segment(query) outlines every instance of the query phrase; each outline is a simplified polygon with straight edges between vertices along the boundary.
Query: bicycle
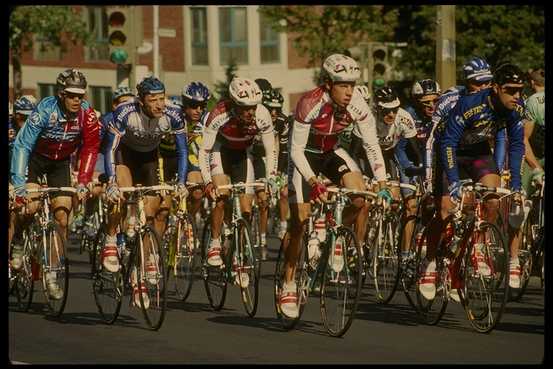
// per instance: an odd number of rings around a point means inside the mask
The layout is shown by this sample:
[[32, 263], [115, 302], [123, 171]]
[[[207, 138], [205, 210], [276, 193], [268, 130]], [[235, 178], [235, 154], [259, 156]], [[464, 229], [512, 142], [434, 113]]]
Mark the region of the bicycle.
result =
[[202, 234], [201, 263], [202, 277], [210, 306], [216, 311], [221, 310], [225, 302], [228, 283], [239, 284], [241, 291], [241, 297], [246, 313], [251, 317], [255, 316], [258, 303], [260, 271], [260, 261], [253, 245], [249, 222], [243, 218], [240, 206], [239, 195], [245, 192], [247, 187], [265, 187], [264, 183], [256, 182], [252, 183], [239, 183], [217, 186], [217, 190], [230, 189], [230, 198], [232, 205], [232, 212], [231, 221], [226, 231], [222, 231], [223, 257], [223, 264], [219, 266], [212, 266], [207, 263], [207, 253], [211, 238], [211, 222], [207, 220]]
[[[120, 267], [118, 271], [112, 273], [104, 268], [101, 259], [101, 251], [105, 241], [107, 224], [103, 223], [99, 232], [94, 246], [93, 273], [93, 291], [97, 307], [103, 320], [110, 325], [118, 318], [124, 292], [130, 287], [132, 291], [129, 304], [139, 305], [148, 326], [151, 330], [158, 330], [162, 325], [166, 311], [167, 273], [165, 269], [165, 255], [157, 234], [151, 225], [147, 223], [144, 208], [144, 198], [147, 193], [161, 191], [174, 191], [174, 186], [165, 185], [143, 186], [138, 184], [135, 186], [118, 188], [121, 192], [130, 194], [127, 205], [137, 204], [137, 222], [133, 225], [134, 235], [128, 237], [125, 247], [119, 249], [118, 257]], [[145, 244], [150, 244], [149, 253], [146, 248]], [[122, 203], [118, 202], [117, 207]]]
[[[58, 318], [63, 313], [67, 300], [69, 284], [69, 261], [65, 244], [65, 236], [61, 231], [60, 227], [53, 217], [50, 208], [51, 202], [50, 193], [57, 192], [65, 192], [76, 193], [76, 189], [72, 187], [48, 187], [42, 184], [40, 188], [27, 188], [27, 194], [38, 194], [39, 207], [30, 225], [23, 230], [24, 258], [23, 266], [25, 282], [24, 290], [19, 291], [21, 300], [20, 306], [25, 310], [29, 309], [33, 296], [33, 280], [42, 278], [42, 288], [46, 300], [47, 314]], [[33, 262], [34, 257], [38, 258], [38, 264]]]
[[[438, 248], [436, 259], [436, 298], [427, 301], [419, 291], [417, 277], [417, 292], [418, 312], [428, 324], [437, 324], [445, 312], [452, 288], [456, 290], [470, 324], [477, 332], [488, 333], [496, 326], [500, 319], [507, 301], [508, 291], [509, 249], [498, 226], [482, 219], [483, 198], [490, 193], [502, 194], [506, 197], [514, 194], [507, 189], [485, 186], [479, 183], [473, 184], [471, 180], [461, 180], [463, 193], [459, 209], [447, 219], [446, 236]], [[418, 237], [417, 251], [419, 254], [418, 259], [422, 261], [422, 246], [426, 241], [428, 231]], [[474, 193], [474, 203], [466, 205], [466, 198]], [[437, 303], [437, 309], [433, 309]]]
[[[169, 214], [167, 226], [162, 242], [166, 254], [167, 276], [168, 281], [172, 280], [174, 289], [177, 296], [181, 301], [185, 301], [189, 295], [194, 281], [194, 272], [198, 260], [196, 256], [199, 254], [199, 240], [197, 236], [197, 232], [196, 223], [188, 212], [186, 198], [182, 197], [172, 197], [173, 207], [176, 211]], [[198, 186], [196, 183], [187, 183], [187, 185]]]
[[[294, 272], [298, 298], [299, 314], [297, 318], [293, 319], [287, 318], [280, 309], [279, 300], [283, 285], [285, 270], [284, 266], [286, 249], [289, 243], [289, 231], [283, 238], [275, 267], [274, 280], [274, 297], [275, 311], [283, 326], [287, 330], [293, 329], [300, 320], [310, 294], [320, 291], [320, 311], [324, 327], [330, 336], [339, 337], [345, 334], [353, 322], [361, 292], [363, 265], [361, 259], [361, 251], [354, 232], [349, 227], [342, 224], [342, 213], [349, 199], [348, 195], [358, 195], [376, 197], [375, 193], [344, 188], [327, 188], [327, 192], [335, 194], [333, 199], [316, 207], [307, 221], [308, 230], [302, 236], [299, 253]], [[321, 214], [325, 214], [327, 227], [325, 240], [322, 244], [320, 258], [316, 253], [310, 254], [307, 236], [314, 232], [314, 222]]]

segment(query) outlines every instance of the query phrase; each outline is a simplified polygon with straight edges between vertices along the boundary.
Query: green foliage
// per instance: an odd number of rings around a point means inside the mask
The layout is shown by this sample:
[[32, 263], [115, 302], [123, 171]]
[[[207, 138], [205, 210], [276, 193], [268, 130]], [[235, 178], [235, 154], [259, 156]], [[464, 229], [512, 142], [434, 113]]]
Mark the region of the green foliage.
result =
[[231, 80], [236, 76], [236, 72], [238, 68], [235, 60], [231, 59], [230, 63], [226, 66], [225, 72], [226, 80], [215, 83], [215, 93], [218, 97], [218, 99], [225, 99], [229, 98], [229, 94], [228, 90]]
[[20, 55], [24, 51], [31, 49], [33, 44], [33, 36], [36, 36], [45, 42], [46, 47], [59, 46], [63, 52], [67, 48], [67, 40], [74, 44], [81, 41], [88, 45], [92, 44], [92, 36], [88, 31], [86, 23], [73, 7], [69, 6], [17, 6], [11, 10], [9, 25], [9, 47], [13, 54]]

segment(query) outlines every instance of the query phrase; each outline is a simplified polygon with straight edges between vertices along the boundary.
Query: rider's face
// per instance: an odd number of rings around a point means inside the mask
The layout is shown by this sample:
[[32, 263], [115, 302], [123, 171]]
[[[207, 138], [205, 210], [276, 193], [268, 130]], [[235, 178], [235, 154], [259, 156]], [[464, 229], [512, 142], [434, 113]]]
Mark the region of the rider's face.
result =
[[149, 94], [144, 96], [141, 100], [141, 104], [146, 115], [152, 118], [160, 118], [162, 115], [165, 108], [165, 93], [159, 93], [157, 94]]
[[77, 113], [80, 109], [82, 100], [85, 96], [82, 94], [76, 94], [67, 92], [63, 92], [62, 95], [64, 106], [67, 112], [73, 113]]
[[499, 99], [506, 109], [513, 110], [516, 105], [516, 101], [521, 98], [521, 94], [524, 86], [525, 85], [521, 84], [508, 83], [501, 86], [494, 84], [493, 87], [494, 91], [497, 95]]
[[185, 107], [184, 110], [185, 115], [193, 122], [197, 122], [199, 121], [204, 110], [206, 109], [207, 103], [203, 102], [205, 103], [192, 103]]
[[383, 118], [384, 123], [390, 125], [394, 123], [399, 107], [389, 109], [387, 108], [379, 108]]
[[342, 107], [346, 107], [350, 103], [353, 93], [355, 82], [335, 82], [331, 84], [327, 84], [327, 88], [329, 88], [329, 92], [332, 99], [338, 106]]
[[431, 117], [435, 110], [435, 106], [438, 99], [438, 95], [437, 94], [433, 94], [431, 95], [427, 95], [422, 97], [418, 102], [424, 115], [429, 118]]
[[16, 113], [15, 116], [15, 123], [17, 127], [18, 130], [22, 128], [23, 126], [23, 125], [28, 117], [27, 115]]
[[118, 98], [114, 101], [112, 105], [113, 109], [115, 109], [118, 105], [122, 104], [122, 103], [132, 99], [133, 97], [134, 96], [126, 95]]
[[469, 92], [472, 93], [478, 92], [491, 86], [491, 81], [492, 80], [483, 82], [477, 81], [473, 79], [468, 81], [467, 84]]
[[236, 106], [236, 111], [237, 115], [241, 121], [247, 124], [251, 124], [253, 121], [255, 117], [255, 113], [256, 111], [257, 105], [252, 105], [254, 106]]

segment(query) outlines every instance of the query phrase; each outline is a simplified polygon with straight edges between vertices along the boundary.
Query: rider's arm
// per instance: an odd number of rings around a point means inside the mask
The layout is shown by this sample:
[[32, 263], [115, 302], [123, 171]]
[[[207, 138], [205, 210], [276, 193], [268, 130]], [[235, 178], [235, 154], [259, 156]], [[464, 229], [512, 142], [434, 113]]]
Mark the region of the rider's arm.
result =
[[188, 151], [187, 128], [184, 122], [182, 121], [176, 123], [176, 126], [174, 126], [175, 142], [177, 158], [178, 176], [178, 183], [185, 184], [187, 176], [188, 170]]
[[104, 141], [105, 146], [104, 151], [104, 170], [110, 181], [112, 183], [116, 181], [115, 161], [115, 154], [121, 140], [125, 133], [126, 119], [120, 116], [124, 115], [120, 113], [120, 108], [118, 107], [114, 112], [112, 121], [108, 122], [105, 128]]
[[211, 113], [205, 126], [203, 131], [203, 135], [202, 144], [199, 151], [199, 164], [204, 183], [207, 184], [212, 181], [209, 160], [209, 155], [215, 143], [217, 137], [218, 129], [221, 125], [212, 121], [216, 114]]
[[524, 135], [525, 153], [525, 157], [526, 161], [530, 167], [530, 168], [534, 169], [538, 168], [543, 170], [540, 164], [536, 158], [529, 140], [532, 135], [534, 128], [535, 122], [531, 120], [525, 120], [524, 123]]
[[84, 118], [82, 136], [82, 141], [83, 143], [79, 153], [80, 165], [77, 180], [79, 184], [87, 184], [92, 178], [97, 158], [100, 145], [100, 125], [95, 113], [91, 107], [84, 111]]
[[268, 179], [276, 173], [277, 162], [276, 161], [277, 158], [275, 150], [275, 131], [272, 122], [271, 116], [269, 112], [263, 105], [259, 105], [256, 114], [256, 123], [260, 129], [261, 133], [261, 138], [265, 149], [266, 157], [266, 163], [265, 167], [266, 171], [266, 175], [265, 178]]
[[525, 149], [524, 146], [524, 131], [522, 118], [515, 112], [513, 112], [513, 116], [517, 118], [508, 124], [507, 129], [509, 144], [509, 163], [511, 178], [511, 189], [520, 190], [522, 185], [521, 178], [521, 171], [522, 161]]
[[[422, 164], [422, 157], [416, 137], [412, 137], [408, 138], [401, 138], [395, 148], [395, 155], [401, 168], [403, 169], [407, 168], [412, 167], [417, 163]], [[410, 160], [407, 154], [407, 145], [411, 146], [411, 150], [415, 156], [414, 158], [414, 162]]]
[[500, 174], [503, 171], [504, 167], [507, 143], [506, 138], [506, 129], [502, 129], [497, 132], [495, 141], [494, 154], [494, 159]]
[[310, 124], [306, 123], [302, 123], [295, 119], [293, 124], [290, 149], [290, 157], [296, 167], [306, 181], [312, 181], [316, 176], [308, 162], [304, 152], [310, 132]]
[[16, 189], [23, 188], [26, 182], [26, 172], [29, 160], [29, 157], [41, 132], [48, 122], [50, 112], [43, 102], [46, 100], [42, 100], [37, 108], [29, 117], [17, 135], [13, 145], [11, 167], [11, 179], [12, 183]]
[[449, 184], [460, 181], [459, 177], [457, 159], [457, 149], [458, 145], [461, 140], [467, 123], [463, 116], [462, 104], [458, 103], [449, 116], [447, 120], [445, 129], [440, 136], [440, 140], [439, 149], [442, 162], [436, 165], [442, 165], [446, 173]]

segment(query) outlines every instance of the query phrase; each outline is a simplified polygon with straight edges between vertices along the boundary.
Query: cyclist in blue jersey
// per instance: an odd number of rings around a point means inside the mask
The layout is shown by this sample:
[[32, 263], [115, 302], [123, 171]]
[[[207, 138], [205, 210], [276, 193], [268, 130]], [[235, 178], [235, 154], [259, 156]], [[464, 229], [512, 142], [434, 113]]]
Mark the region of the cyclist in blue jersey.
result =
[[[485, 89], [477, 93], [461, 97], [445, 122], [436, 129], [437, 161], [433, 189], [440, 212], [430, 221], [429, 225], [427, 254], [422, 267], [424, 271], [419, 282], [419, 289], [425, 298], [433, 299], [435, 295], [436, 265], [435, 258], [436, 248], [440, 241], [446, 224], [445, 218], [460, 205], [461, 193], [460, 179], [469, 178], [484, 185], [496, 187], [500, 187], [499, 167], [502, 159], [498, 148], [502, 146], [507, 135], [509, 140], [509, 164], [512, 177], [511, 190], [518, 193], [512, 198], [513, 202], [521, 205], [523, 200], [521, 189], [521, 168], [524, 151], [523, 130], [524, 103], [520, 98], [524, 82], [523, 75], [519, 68], [511, 64], [503, 64], [495, 70], [491, 89]], [[509, 285], [513, 288], [520, 288], [520, 265], [518, 259], [518, 247], [520, 230], [510, 226], [509, 231], [509, 243], [511, 252]], [[497, 215], [498, 203], [497, 197], [486, 201], [486, 219], [493, 223], [493, 217]], [[478, 269], [484, 276], [492, 271], [485, 261], [481, 252], [477, 252]], [[452, 278], [452, 288], [462, 288], [462, 281]], [[496, 147], [493, 156], [488, 140], [495, 138]]]
[[[187, 196], [186, 183], [187, 163], [186, 126], [179, 106], [165, 104], [165, 85], [155, 77], [146, 77], [137, 86], [138, 96], [119, 105], [113, 113], [113, 119], [106, 128], [104, 144], [105, 171], [110, 180], [105, 193], [111, 203], [123, 198], [118, 186], [132, 186], [138, 184], [149, 186], [158, 185], [158, 147], [164, 134], [175, 133], [178, 162], [178, 195]], [[103, 265], [108, 271], [115, 272], [119, 269], [118, 251], [116, 244], [116, 228], [122, 215], [117, 211], [109, 214], [106, 243], [102, 251]], [[146, 196], [144, 211], [148, 222], [153, 222], [157, 235], [163, 235], [165, 228], [164, 222], [158, 222], [154, 218], [160, 207], [160, 196]], [[157, 273], [153, 256], [147, 247], [146, 274], [151, 275]], [[129, 218], [127, 233], [132, 234], [136, 220], [136, 209], [133, 205]], [[133, 286], [133, 297], [136, 304], [139, 300], [138, 286]], [[148, 298], [146, 291], [140, 290], [144, 298]]]
[[27, 119], [31, 114], [36, 107], [37, 101], [35, 97], [31, 95], [24, 95], [17, 99], [13, 105], [13, 115], [10, 117], [8, 127], [9, 151], [9, 160], [11, 163], [11, 158], [13, 145], [16, 135], [20, 131], [24, 124]]

